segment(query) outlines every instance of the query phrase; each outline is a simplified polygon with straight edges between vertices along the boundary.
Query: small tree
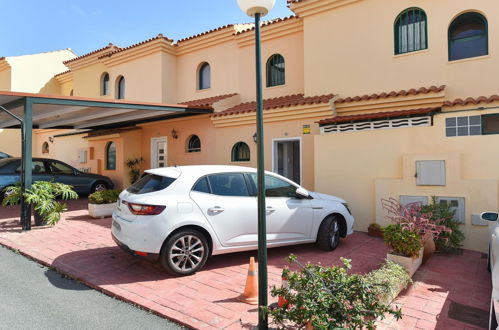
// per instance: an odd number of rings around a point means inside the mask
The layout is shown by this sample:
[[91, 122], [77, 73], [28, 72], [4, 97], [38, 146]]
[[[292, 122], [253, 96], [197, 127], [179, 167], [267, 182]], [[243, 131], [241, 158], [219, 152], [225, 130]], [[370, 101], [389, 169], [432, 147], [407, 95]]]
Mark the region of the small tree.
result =
[[140, 177], [141, 173], [141, 166], [144, 162], [144, 160], [141, 156], [140, 158], [130, 158], [125, 161], [125, 164], [129, 170], [128, 172], [131, 184], [135, 183]]
[[288, 268], [283, 269], [283, 276], [288, 280], [288, 287], [273, 287], [271, 291], [272, 297], [281, 296], [287, 301], [284, 306], [272, 309], [265, 309], [272, 317], [274, 322], [282, 329], [289, 327], [305, 327], [309, 321], [317, 329], [361, 329], [365, 327], [369, 329], [375, 329], [375, 320], [379, 317], [383, 318], [386, 313], [394, 315], [397, 319], [401, 318], [401, 310], [382, 303], [380, 297], [390, 291], [390, 284], [386, 282], [379, 282], [360, 274], [347, 274], [351, 266], [349, 259], [341, 258], [343, 265], [330, 267], [313, 264], [302, 265], [294, 255], [289, 255], [288, 262], [298, 264], [301, 269], [297, 271], [292, 271]]

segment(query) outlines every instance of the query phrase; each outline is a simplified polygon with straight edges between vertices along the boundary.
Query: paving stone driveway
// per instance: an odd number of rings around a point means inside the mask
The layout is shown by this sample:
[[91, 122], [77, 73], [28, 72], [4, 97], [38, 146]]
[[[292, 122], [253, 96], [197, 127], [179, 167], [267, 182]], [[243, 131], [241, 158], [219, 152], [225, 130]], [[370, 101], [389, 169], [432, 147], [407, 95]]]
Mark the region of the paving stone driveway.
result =
[[[130, 302], [192, 328], [213, 329], [251, 329], [257, 324], [257, 307], [238, 302], [237, 297], [243, 292], [250, 255], [256, 257], [256, 251], [217, 256], [210, 258], [203, 271], [188, 277], [172, 277], [163, 271], [160, 266], [133, 257], [120, 250], [113, 242], [110, 235], [111, 219], [92, 219], [88, 217], [85, 199], [68, 202], [69, 211], [64, 214], [65, 218], [55, 227], [35, 227], [29, 232], [21, 232], [19, 222], [19, 207], [0, 207], [0, 244], [14, 249], [108, 294]], [[379, 328], [389, 329], [436, 328], [469, 329], [483, 327], [484, 322], [462, 323], [447, 316], [452, 302], [456, 302], [477, 308], [483, 312], [488, 311], [490, 299], [490, 274], [485, 270], [486, 260], [481, 253], [465, 250], [462, 255], [436, 255], [415, 274], [414, 284], [397, 298], [396, 303], [402, 306], [404, 316], [402, 320], [385, 319], [379, 324]], [[277, 248], [268, 250], [269, 285], [279, 284], [282, 267], [287, 263], [283, 259], [291, 253], [297, 254], [302, 262], [320, 262], [325, 265], [338, 264], [341, 256], [353, 259], [353, 272], [368, 272], [378, 267], [383, 261], [387, 251], [381, 239], [370, 237], [363, 233], [356, 233], [341, 242], [340, 246], [333, 252], [324, 252], [311, 245]], [[271, 302], [276, 300], [269, 297]]]

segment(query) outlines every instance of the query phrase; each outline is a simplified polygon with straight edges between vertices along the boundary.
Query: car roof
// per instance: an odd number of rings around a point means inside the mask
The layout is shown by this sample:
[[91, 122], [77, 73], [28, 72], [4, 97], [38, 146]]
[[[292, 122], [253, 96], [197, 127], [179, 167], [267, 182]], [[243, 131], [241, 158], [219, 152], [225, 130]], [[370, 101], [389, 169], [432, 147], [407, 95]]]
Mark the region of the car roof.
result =
[[198, 177], [209, 174], [216, 173], [244, 172], [252, 172], [257, 173], [255, 168], [241, 166], [227, 165], [189, 165], [187, 166], [168, 167], [162, 168], [151, 169], [144, 171], [148, 173], [176, 178], [178, 178], [181, 174]]

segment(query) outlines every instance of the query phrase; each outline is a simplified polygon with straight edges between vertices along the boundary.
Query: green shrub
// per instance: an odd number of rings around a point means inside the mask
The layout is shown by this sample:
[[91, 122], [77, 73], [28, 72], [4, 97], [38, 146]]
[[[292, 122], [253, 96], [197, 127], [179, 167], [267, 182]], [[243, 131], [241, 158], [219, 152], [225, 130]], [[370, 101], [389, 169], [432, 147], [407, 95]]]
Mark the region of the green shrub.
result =
[[92, 193], [88, 197], [88, 202], [91, 204], [102, 204], [113, 203], [117, 201], [118, 197], [121, 192], [121, 190], [103, 190]]
[[386, 284], [387, 290], [382, 290], [379, 294], [379, 298], [382, 303], [388, 304], [397, 297], [401, 290], [405, 289], [412, 281], [407, 271], [403, 266], [388, 260], [379, 268], [365, 275], [366, 280], [373, 285], [377, 285], [383, 288], [383, 284]]
[[385, 243], [392, 249], [394, 253], [408, 257], [417, 257], [422, 246], [421, 236], [414, 232], [402, 228], [401, 224], [393, 224], [386, 226], [383, 230], [383, 238]]
[[283, 271], [283, 275], [288, 281], [288, 287], [273, 287], [271, 293], [273, 297], [281, 296], [288, 301], [284, 306], [272, 309], [264, 308], [264, 312], [269, 313], [274, 323], [281, 329], [291, 326], [304, 327], [310, 320], [315, 329], [375, 329], [376, 318], [383, 318], [387, 313], [394, 315], [397, 319], [401, 318], [401, 312], [399, 308], [394, 308], [387, 304], [380, 302], [379, 297], [390, 292], [389, 281], [380, 281], [373, 275], [369, 276], [358, 274], [347, 274], [351, 267], [350, 260], [342, 258], [343, 266], [336, 266], [330, 267], [313, 264], [301, 265], [297, 260], [296, 256], [290, 255], [288, 260], [299, 265], [301, 269], [297, 271], [292, 271], [286, 267]]
[[440, 223], [450, 229], [451, 229], [451, 232], [442, 232], [438, 238], [434, 241], [438, 250], [443, 251], [455, 248], [460, 248], [465, 237], [463, 232], [462, 232], [460, 224], [454, 220], [455, 211], [451, 210], [449, 204], [442, 204], [438, 203], [434, 195], [432, 198], [432, 203], [428, 205], [422, 205], [421, 211], [425, 213], [431, 214], [430, 219], [432, 221], [443, 219]]
[[[74, 191], [72, 186], [57, 182], [41, 181], [37, 181], [32, 184], [31, 189], [26, 189], [23, 195], [27, 204], [33, 205], [34, 211], [38, 213], [47, 224], [54, 225], [60, 220], [61, 213], [66, 212], [66, 205], [58, 202], [56, 199], [63, 199], [65, 200], [78, 198], [78, 194]], [[18, 183], [14, 186], [10, 186], [4, 189], [5, 196], [2, 205], [15, 205], [20, 203], [21, 195], [21, 183]]]

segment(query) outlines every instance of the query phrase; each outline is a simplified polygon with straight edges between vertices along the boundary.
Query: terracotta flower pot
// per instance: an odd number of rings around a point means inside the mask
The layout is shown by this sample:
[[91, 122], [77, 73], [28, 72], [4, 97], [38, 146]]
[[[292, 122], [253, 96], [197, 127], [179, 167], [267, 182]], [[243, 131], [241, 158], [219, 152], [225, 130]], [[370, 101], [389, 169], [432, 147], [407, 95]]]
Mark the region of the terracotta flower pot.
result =
[[431, 238], [424, 240], [423, 249], [424, 247], [423, 255], [422, 264], [425, 264], [434, 252], [435, 252], [436, 248], [434, 240]]

